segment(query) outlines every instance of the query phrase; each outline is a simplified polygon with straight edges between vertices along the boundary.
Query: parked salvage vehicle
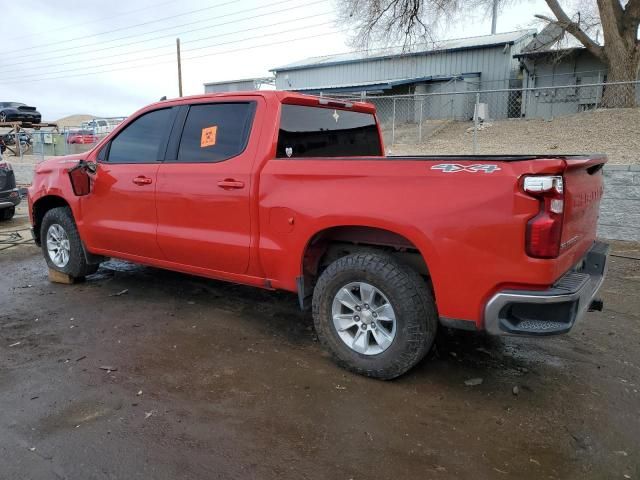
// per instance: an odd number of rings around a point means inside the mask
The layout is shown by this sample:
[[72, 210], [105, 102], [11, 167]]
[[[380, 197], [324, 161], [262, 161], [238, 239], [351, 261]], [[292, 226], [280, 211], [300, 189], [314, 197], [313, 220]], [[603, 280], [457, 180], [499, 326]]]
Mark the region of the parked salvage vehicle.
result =
[[[18, 188], [16, 186], [15, 177], [12, 166], [9, 162], [3, 160], [2, 154], [0, 152], [0, 220], [10, 220], [15, 215], [15, 207], [19, 204], [21, 200]], [[1, 145], [0, 150], [2, 150]]]
[[41, 123], [41, 114], [37, 111], [35, 107], [28, 106], [22, 103], [16, 102], [0, 102], [0, 123], [15, 122], [22, 122], [36, 124]]
[[33, 139], [32, 135], [22, 130], [16, 133], [8, 133], [0, 136], [0, 140], [4, 146], [12, 146], [16, 145], [16, 136], [19, 141], [22, 149], [27, 149], [33, 145]]
[[431, 350], [438, 326], [503, 334], [541, 336], [568, 332], [587, 310], [602, 308], [595, 296], [604, 278], [608, 246], [595, 240], [606, 158], [600, 155], [436, 156], [386, 157], [373, 104], [338, 101], [280, 91], [263, 91], [250, 93], [205, 95], [159, 102], [138, 111], [87, 153], [39, 163], [28, 198], [33, 234], [50, 268], [76, 278], [92, 274], [107, 256], [157, 267], [264, 288], [297, 292], [301, 308], [311, 307], [318, 337], [340, 365], [361, 374], [384, 379], [396, 378], [416, 364]]
[[90, 130], [80, 130], [76, 132], [70, 132], [67, 138], [67, 144], [87, 144], [98, 143], [99, 137]]

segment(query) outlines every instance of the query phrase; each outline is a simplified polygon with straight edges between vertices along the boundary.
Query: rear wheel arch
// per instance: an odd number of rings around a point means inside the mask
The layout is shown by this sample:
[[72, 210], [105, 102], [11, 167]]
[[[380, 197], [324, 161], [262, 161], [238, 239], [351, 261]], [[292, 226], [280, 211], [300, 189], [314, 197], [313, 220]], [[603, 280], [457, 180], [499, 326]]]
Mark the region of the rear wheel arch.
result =
[[391, 230], [375, 227], [360, 225], [340, 225], [326, 228], [315, 233], [306, 244], [301, 257], [300, 275], [297, 279], [298, 293], [301, 307], [307, 307], [316, 282], [318, 278], [326, 267], [339, 258], [358, 252], [382, 252], [396, 259], [400, 263], [406, 265], [423, 277], [428, 283], [433, 294], [434, 294], [427, 260], [415, 243], [405, 236]]

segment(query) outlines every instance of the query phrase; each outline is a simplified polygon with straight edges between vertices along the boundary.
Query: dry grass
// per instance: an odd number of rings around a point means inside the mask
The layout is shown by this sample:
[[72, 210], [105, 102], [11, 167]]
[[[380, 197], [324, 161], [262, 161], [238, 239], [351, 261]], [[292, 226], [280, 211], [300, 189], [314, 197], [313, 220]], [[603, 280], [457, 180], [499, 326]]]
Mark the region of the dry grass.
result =
[[97, 117], [91, 115], [85, 114], [77, 114], [61, 118], [54, 122], [60, 127], [77, 127], [81, 125], [81, 123], [92, 120]]
[[[640, 164], [640, 107], [631, 109], [604, 109], [557, 118], [551, 121], [541, 120], [508, 120], [492, 122], [492, 125], [478, 132], [478, 154], [552, 154], [601, 153], [608, 154], [610, 163], [625, 164]], [[421, 154], [426, 155], [451, 154], [472, 154], [473, 134], [466, 131], [473, 125], [469, 122], [455, 122], [446, 126], [422, 144], [395, 144], [389, 150], [395, 155]]]

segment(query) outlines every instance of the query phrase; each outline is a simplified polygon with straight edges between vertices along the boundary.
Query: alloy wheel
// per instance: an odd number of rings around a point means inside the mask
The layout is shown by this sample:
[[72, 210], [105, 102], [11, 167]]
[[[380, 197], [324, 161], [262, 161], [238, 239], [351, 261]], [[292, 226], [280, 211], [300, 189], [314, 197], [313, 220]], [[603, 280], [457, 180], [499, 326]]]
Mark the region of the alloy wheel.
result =
[[376, 355], [382, 353], [390, 347], [395, 337], [397, 325], [396, 315], [392, 305], [383, 292], [371, 284], [363, 282], [352, 282], [339, 289], [335, 295], [332, 305], [332, 312], [333, 324], [341, 340], [351, 349], [363, 355]]
[[46, 241], [47, 251], [52, 262], [56, 267], [63, 268], [68, 264], [70, 256], [70, 243], [66, 232], [62, 226], [58, 224], [51, 224], [47, 231]]

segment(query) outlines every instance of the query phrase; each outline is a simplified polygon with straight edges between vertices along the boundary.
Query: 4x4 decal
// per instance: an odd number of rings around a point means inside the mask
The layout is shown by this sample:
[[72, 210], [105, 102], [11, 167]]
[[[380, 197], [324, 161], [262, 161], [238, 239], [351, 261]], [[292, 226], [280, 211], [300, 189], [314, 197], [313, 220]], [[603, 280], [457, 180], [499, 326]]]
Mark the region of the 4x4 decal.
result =
[[488, 173], [492, 173], [501, 170], [501, 168], [494, 164], [476, 164], [468, 166], [463, 165], [459, 164], [439, 164], [431, 167], [432, 170], [440, 170], [445, 173], [450, 173], [463, 171], [475, 173], [479, 172]]

